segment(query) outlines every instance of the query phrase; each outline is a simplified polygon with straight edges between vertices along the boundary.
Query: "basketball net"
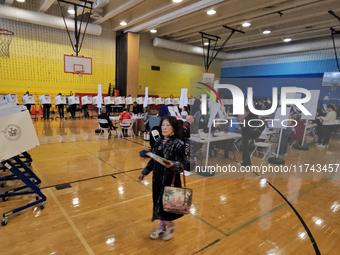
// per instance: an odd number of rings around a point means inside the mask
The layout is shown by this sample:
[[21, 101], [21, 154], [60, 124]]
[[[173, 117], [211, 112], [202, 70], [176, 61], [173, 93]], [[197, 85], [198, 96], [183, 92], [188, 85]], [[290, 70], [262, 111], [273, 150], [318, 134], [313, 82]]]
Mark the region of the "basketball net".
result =
[[14, 33], [11, 31], [3, 29], [0, 29], [0, 57], [7, 58], [9, 58], [10, 57], [9, 52], [9, 47], [13, 37]]
[[80, 78], [83, 76], [84, 72], [82, 71], [76, 71], [73, 73], [77, 74]]

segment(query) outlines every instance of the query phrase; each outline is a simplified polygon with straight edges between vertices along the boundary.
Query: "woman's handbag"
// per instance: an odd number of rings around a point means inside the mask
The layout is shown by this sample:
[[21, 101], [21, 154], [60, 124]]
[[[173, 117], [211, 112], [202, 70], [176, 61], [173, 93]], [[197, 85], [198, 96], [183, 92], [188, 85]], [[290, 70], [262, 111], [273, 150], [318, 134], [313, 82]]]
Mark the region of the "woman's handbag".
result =
[[190, 208], [192, 201], [192, 193], [193, 193], [192, 189], [190, 189], [186, 188], [186, 186], [184, 168], [182, 164], [183, 174], [183, 178], [184, 188], [174, 187], [174, 185], [176, 173], [174, 173], [174, 174], [171, 186], [165, 186], [163, 197], [163, 210], [166, 212], [177, 214], [186, 214], [190, 213]]

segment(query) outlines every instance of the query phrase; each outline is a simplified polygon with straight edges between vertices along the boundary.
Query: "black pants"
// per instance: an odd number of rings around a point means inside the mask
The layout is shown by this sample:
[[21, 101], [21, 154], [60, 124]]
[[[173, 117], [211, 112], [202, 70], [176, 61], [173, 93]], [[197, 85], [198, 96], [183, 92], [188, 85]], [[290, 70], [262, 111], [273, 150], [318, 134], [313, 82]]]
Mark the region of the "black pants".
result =
[[84, 115], [85, 118], [89, 118], [88, 107], [88, 105], [84, 105], [82, 106]]
[[126, 128], [122, 128], [122, 134], [125, 136], [127, 136], [128, 132], [128, 129]]
[[45, 120], [50, 118], [50, 109], [51, 105], [44, 104], [43, 107], [43, 117]]
[[77, 107], [77, 105], [75, 104], [71, 105], [70, 106], [70, 111], [72, 118], [75, 118], [75, 114]]
[[25, 105], [30, 113], [31, 113], [31, 105]]
[[58, 105], [58, 109], [60, 118], [64, 118], [64, 105]]
[[242, 163], [243, 161], [242, 165], [245, 166], [249, 166], [251, 165], [251, 161], [248, 149], [248, 145], [249, 143], [250, 137], [246, 136], [242, 136], [242, 149], [243, 147], [242, 156]]
[[330, 144], [329, 143], [330, 137], [333, 130], [333, 126], [329, 125], [324, 125], [322, 126], [323, 132], [323, 143], [321, 144], [326, 145]]
[[318, 144], [321, 144], [323, 139], [323, 132], [322, 125], [320, 121], [321, 120], [316, 120], [316, 124], [317, 124], [316, 130], [318, 137]]

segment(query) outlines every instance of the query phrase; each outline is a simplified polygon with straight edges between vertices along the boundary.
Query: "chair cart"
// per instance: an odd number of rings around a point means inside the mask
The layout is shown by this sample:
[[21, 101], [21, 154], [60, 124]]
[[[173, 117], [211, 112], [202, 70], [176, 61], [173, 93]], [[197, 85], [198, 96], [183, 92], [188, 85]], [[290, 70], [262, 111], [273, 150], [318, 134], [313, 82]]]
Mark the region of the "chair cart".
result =
[[29, 112], [21, 106], [13, 106], [11, 107], [0, 107], [0, 130], [3, 130], [0, 134], [0, 161], [3, 167], [2, 170], [9, 170], [12, 174], [0, 178], [0, 181], [21, 180], [24, 184], [24, 186], [13, 188], [0, 194], [0, 198], [4, 201], [7, 201], [10, 197], [35, 194], [37, 200], [23, 206], [13, 209], [4, 213], [1, 223], [4, 227], [8, 222], [9, 216], [28, 208], [39, 204], [40, 208], [44, 210], [44, 205], [46, 198], [39, 187], [41, 181], [29, 167], [32, 161], [31, 156], [25, 151], [27, 151], [39, 145], [39, 143]]

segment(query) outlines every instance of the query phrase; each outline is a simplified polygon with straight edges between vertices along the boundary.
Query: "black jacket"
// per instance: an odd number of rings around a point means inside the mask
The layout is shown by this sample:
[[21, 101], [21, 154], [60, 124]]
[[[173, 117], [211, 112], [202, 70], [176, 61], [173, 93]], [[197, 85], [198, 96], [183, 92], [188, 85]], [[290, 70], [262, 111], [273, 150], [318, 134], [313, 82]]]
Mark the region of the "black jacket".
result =
[[[246, 125], [240, 124], [242, 136], [250, 137], [250, 128], [248, 124], [248, 121], [255, 119], [258, 119], [258, 116], [250, 112], [245, 118], [244, 121], [245, 119], [245, 124]], [[258, 124], [257, 122], [253, 121], [250, 124], [253, 126], [257, 126]]]
[[137, 107], [133, 106], [133, 112], [134, 114], [143, 113], [143, 108], [139, 105], [135, 106]]
[[175, 180], [174, 187], [181, 187], [181, 180], [182, 164], [184, 167], [185, 161], [185, 148], [184, 143], [180, 139], [176, 139], [172, 137], [163, 145], [163, 138], [159, 137], [156, 141], [154, 146], [152, 152], [157, 155], [172, 161], [174, 165], [172, 168], [167, 168], [153, 159], [151, 158], [147, 165], [142, 172], [143, 175], [147, 175], [153, 170], [152, 186], [153, 200], [153, 215], [152, 220], [159, 219], [159, 220], [170, 221], [174, 220], [183, 216], [184, 215], [170, 213], [163, 211], [163, 195], [165, 186], [171, 186], [172, 181], [174, 174], [176, 175]]
[[111, 130], [115, 128], [114, 127], [109, 117], [106, 113], [100, 113], [102, 114], [98, 115], [98, 119], [105, 119], [107, 120], [109, 124], [108, 125], [106, 124], [100, 124], [102, 128], [106, 128], [110, 127]]

